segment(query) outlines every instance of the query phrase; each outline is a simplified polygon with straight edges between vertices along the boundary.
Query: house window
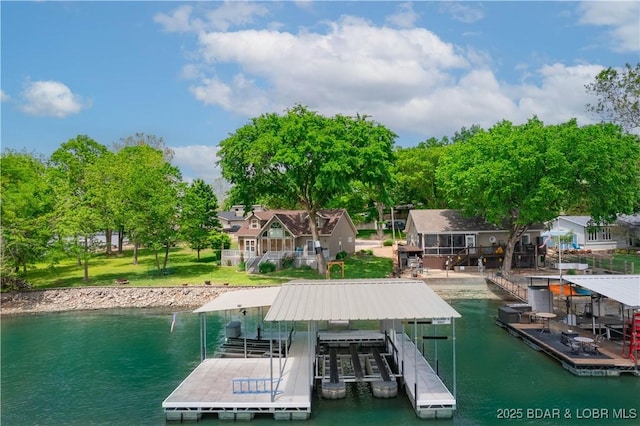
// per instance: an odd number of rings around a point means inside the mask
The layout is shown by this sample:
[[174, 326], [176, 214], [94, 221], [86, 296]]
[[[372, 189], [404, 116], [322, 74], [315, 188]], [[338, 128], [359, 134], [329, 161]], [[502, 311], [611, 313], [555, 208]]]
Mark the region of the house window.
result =
[[607, 226], [601, 228], [601, 236], [602, 240], [607, 241], [611, 240], [611, 228]]
[[306, 251], [308, 255], [313, 254], [314, 252], [314, 247], [313, 240], [307, 240], [306, 243]]
[[269, 237], [274, 238], [282, 238], [284, 235], [284, 231], [280, 222], [273, 222], [270, 227], [269, 232], [268, 230]]
[[316, 226], [319, 230], [321, 227], [321, 221], [320, 217], [316, 217]]
[[253, 229], [258, 229], [259, 227], [259, 220], [256, 218], [252, 218], [250, 222], [250, 228]]
[[530, 234], [523, 234], [521, 237], [521, 243], [523, 247], [530, 244], [531, 243]]
[[598, 232], [597, 228], [593, 227], [589, 227], [587, 233], [587, 237], [588, 241], [597, 241], [598, 239]]
[[255, 253], [256, 249], [256, 241], [254, 240], [245, 240], [245, 251], [253, 253]]
[[434, 247], [438, 245], [438, 236], [435, 234], [425, 234], [424, 237], [425, 243], [425, 247]]

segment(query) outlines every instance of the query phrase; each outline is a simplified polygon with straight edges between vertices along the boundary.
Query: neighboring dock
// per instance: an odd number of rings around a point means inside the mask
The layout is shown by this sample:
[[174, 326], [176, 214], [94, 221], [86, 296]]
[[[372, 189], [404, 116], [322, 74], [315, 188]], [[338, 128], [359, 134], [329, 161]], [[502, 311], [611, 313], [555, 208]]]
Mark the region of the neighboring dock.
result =
[[514, 336], [522, 339], [524, 343], [536, 350], [541, 351], [557, 361], [567, 370], [576, 375], [583, 376], [618, 376], [625, 374], [640, 376], [640, 371], [633, 360], [623, 356], [621, 345], [613, 342], [601, 341], [597, 343], [597, 352], [586, 351], [582, 348], [575, 349], [562, 337], [564, 333], [588, 338], [593, 335], [577, 327], [572, 327], [570, 333], [566, 324], [555, 322], [549, 323], [549, 332], [542, 332], [543, 325], [539, 323], [532, 323], [526, 324], [505, 322], [496, 318], [497, 324], [506, 329]]

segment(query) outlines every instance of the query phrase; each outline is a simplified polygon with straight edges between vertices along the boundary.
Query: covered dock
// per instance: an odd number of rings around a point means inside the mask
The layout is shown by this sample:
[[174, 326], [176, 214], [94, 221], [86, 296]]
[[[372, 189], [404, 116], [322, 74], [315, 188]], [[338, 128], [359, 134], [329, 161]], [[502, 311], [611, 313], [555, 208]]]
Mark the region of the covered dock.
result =
[[529, 277], [528, 303], [501, 307], [496, 319], [497, 323], [535, 349], [543, 351], [560, 362], [563, 366], [574, 374], [600, 376], [630, 374], [640, 377], [640, 368], [638, 364], [638, 356], [640, 349], [640, 275], [543, 275]]
[[[202, 362], [195, 369], [162, 404], [167, 420], [198, 420], [205, 414], [217, 414], [220, 419], [251, 419], [257, 414], [272, 414], [275, 419], [308, 419], [311, 414], [312, 391], [318, 387], [325, 398], [341, 397], [344, 384], [351, 382], [369, 382], [375, 396], [385, 398], [397, 395], [397, 387], [403, 385], [419, 418], [451, 418], [456, 408], [455, 319], [461, 316], [422, 281], [401, 279], [378, 279], [374, 280], [299, 280], [268, 289], [233, 291], [222, 295], [195, 311], [201, 314], [201, 346]], [[206, 352], [206, 313], [220, 310], [256, 308], [270, 306], [263, 320], [269, 325], [262, 331], [270, 349], [263, 358], [252, 358], [240, 351], [237, 358], [208, 358]], [[446, 324], [451, 336], [452, 354], [452, 392], [447, 388], [442, 380], [419, 351], [418, 324]], [[349, 327], [351, 321], [377, 320], [378, 330], [354, 330]], [[413, 324], [413, 337], [405, 333], [403, 323]], [[326, 324], [343, 324], [344, 330], [328, 330]], [[286, 350], [272, 350], [284, 340]], [[246, 334], [239, 337], [240, 341], [246, 340]]]

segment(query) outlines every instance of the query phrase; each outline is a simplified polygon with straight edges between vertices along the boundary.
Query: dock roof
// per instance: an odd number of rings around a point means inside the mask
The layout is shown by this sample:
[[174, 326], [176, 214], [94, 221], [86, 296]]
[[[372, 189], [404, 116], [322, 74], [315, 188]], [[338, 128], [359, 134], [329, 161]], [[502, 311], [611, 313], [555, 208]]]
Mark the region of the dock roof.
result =
[[[563, 281], [571, 283], [605, 296], [624, 304], [631, 308], [640, 309], [640, 275], [562, 275]], [[560, 280], [560, 275], [532, 275], [529, 277], [535, 279]]]
[[631, 308], [640, 309], [640, 275], [574, 275], [570, 276], [563, 276], [563, 279], [577, 285], [618, 301]]
[[327, 281], [307, 280], [297, 280], [284, 284], [266, 315], [265, 321], [311, 321], [336, 320], [422, 319], [443, 318], [457, 318], [461, 315], [422, 281], [402, 279], [374, 279], [348, 280], [344, 279]]
[[219, 295], [214, 299], [194, 311], [196, 313], [231, 310], [256, 307], [271, 306], [277, 295], [280, 290], [279, 286], [254, 289], [247, 289], [228, 291]]

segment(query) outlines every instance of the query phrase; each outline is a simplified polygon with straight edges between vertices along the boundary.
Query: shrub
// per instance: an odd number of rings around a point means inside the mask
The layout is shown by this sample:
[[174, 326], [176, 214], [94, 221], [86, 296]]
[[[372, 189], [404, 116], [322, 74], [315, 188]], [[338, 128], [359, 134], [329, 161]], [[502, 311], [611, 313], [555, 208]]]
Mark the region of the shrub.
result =
[[295, 260], [295, 256], [291, 255], [286, 255], [281, 260], [283, 269], [288, 269], [293, 267]]
[[337, 253], [335, 257], [337, 261], [338, 260], [341, 260], [346, 258], [347, 257], [347, 253], [345, 251], [341, 251]]
[[246, 269], [246, 263], [244, 261], [240, 261], [237, 267], [238, 272], [239, 271], [245, 271]]
[[264, 262], [259, 264], [259, 272], [263, 274], [273, 272], [276, 270], [276, 266], [274, 263], [268, 262]]
[[383, 246], [389, 247], [387, 246], [392, 246], [394, 243], [393, 239], [388, 239], [383, 242]]

